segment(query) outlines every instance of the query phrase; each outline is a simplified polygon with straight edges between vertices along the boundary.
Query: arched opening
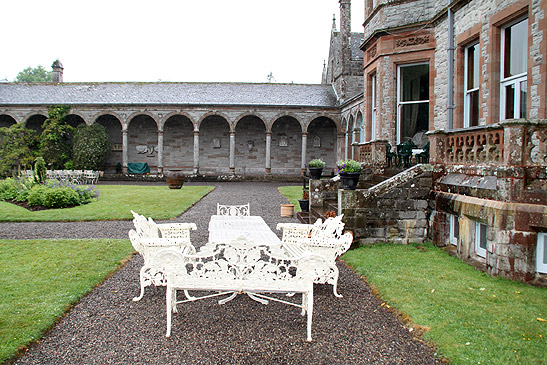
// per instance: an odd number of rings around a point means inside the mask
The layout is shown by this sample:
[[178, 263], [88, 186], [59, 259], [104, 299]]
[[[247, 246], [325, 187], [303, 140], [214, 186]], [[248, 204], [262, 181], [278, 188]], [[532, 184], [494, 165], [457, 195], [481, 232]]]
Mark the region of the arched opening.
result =
[[85, 120], [80, 116], [75, 114], [70, 114], [65, 117], [65, 121], [66, 123], [74, 128], [76, 128], [78, 125], [85, 124]]
[[26, 121], [25, 126], [26, 128], [35, 130], [38, 134], [41, 134], [43, 130], [42, 126], [44, 122], [47, 118], [43, 115], [39, 114], [37, 114], [30, 116]]
[[15, 124], [16, 124], [16, 120], [12, 117], [10, 115], [4, 114], [0, 114], [0, 127], [8, 127], [8, 128]]
[[199, 137], [199, 156], [200, 164], [199, 169], [202, 174], [224, 174], [229, 173], [229, 158], [230, 130], [228, 122], [222, 117], [218, 115], [212, 115], [206, 117], [201, 123], [199, 128], [200, 132]]
[[129, 123], [128, 130], [128, 144], [127, 149], [128, 163], [147, 163], [151, 172], [157, 172], [158, 164], [158, 144], [157, 125], [154, 119], [147, 115], [141, 114], [132, 118]]
[[326, 117], [320, 117], [313, 120], [308, 127], [307, 150], [307, 160], [309, 161], [313, 159], [322, 159], [325, 163], [324, 174], [328, 174], [328, 170], [334, 170], [336, 163], [336, 140], [337, 130], [335, 122]]
[[237, 174], [263, 174], [265, 170], [266, 131], [264, 123], [261, 119], [255, 116], [245, 116], [236, 124], [235, 147], [235, 170]]
[[167, 119], [164, 125], [164, 146], [163, 159], [164, 171], [172, 169], [180, 169], [189, 174], [192, 174], [193, 170], [194, 143], [193, 134], [194, 127], [190, 119], [183, 115], [173, 115]]
[[272, 127], [271, 148], [271, 168], [272, 174], [286, 174], [299, 175], [301, 171], [302, 139], [302, 131], [301, 124], [295, 118], [288, 116], [283, 116], [275, 121]]
[[353, 116], [350, 116], [346, 132], [346, 159], [353, 159], [353, 148], [352, 148], [354, 133], [354, 120]]
[[105, 162], [105, 172], [112, 174], [116, 172], [116, 167], [119, 162], [121, 167], [123, 156], [122, 157], [123, 150], [122, 129], [120, 120], [113, 115], [106, 114], [98, 117], [95, 122], [103, 126], [106, 130], [109, 138], [110, 146]]

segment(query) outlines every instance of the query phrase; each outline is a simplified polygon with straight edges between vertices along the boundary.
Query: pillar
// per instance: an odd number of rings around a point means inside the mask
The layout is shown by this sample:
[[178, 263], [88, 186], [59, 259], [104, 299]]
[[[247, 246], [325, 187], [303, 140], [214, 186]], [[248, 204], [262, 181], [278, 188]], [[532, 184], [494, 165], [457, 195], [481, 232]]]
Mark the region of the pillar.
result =
[[265, 166], [266, 174], [271, 174], [271, 132], [266, 132], [266, 151]]
[[199, 130], [194, 130], [194, 159], [193, 174], [196, 175], [199, 173]]
[[344, 159], [345, 141], [345, 133], [337, 133], [337, 144], [336, 159], [337, 161], [340, 160]]
[[307, 159], [306, 155], [307, 149], [307, 133], [302, 133], [302, 144], [301, 163], [301, 173], [303, 176], [306, 170], [306, 163]]
[[229, 160], [229, 166], [230, 172], [231, 174], [235, 174], [235, 132], [231, 131], [230, 134], [230, 138], [229, 155], [230, 153]]
[[127, 167], [128, 161], [128, 131], [125, 127], [125, 129], [122, 129], [122, 172], [123, 174], [127, 174], [128, 170], [128, 165]]
[[157, 172], [160, 176], [163, 175], [163, 161], [164, 137], [164, 132], [160, 130], [158, 132], [158, 170]]

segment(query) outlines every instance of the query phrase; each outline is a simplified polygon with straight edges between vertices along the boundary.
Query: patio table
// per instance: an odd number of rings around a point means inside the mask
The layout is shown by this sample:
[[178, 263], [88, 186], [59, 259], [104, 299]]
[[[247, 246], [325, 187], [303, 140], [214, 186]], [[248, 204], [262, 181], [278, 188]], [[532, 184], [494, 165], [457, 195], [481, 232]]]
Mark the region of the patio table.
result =
[[208, 243], [214, 244], [217, 243], [228, 243], [237, 238], [243, 236], [252, 241], [258, 244], [275, 245], [280, 245], [281, 241], [260, 216], [236, 216], [212, 215], [209, 224], [209, 238]]

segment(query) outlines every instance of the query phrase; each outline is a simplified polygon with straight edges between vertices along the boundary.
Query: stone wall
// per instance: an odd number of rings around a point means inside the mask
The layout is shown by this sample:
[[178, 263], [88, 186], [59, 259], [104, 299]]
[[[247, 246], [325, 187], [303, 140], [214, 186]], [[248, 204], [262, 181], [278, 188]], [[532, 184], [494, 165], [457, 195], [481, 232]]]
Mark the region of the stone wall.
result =
[[131, 120], [128, 129], [128, 163], [148, 163], [151, 173], [155, 173], [157, 171], [158, 163], [158, 151], [157, 153], [158, 139], [157, 126], [155, 121], [150, 117], [146, 115], [139, 115]]
[[194, 142], [193, 137], [193, 126], [191, 122], [188, 118], [178, 115], [168, 119], [163, 128], [164, 134], [164, 144], [163, 165], [166, 170], [175, 169], [179, 169], [188, 174], [191, 174], [193, 169], [193, 146]]
[[338, 199], [341, 209], [339, 213], [344, 214], [344, 220], [347, 229], [353, 231], [355, 241], [361, 244], [368, 244], [380, 242], [390, 242], [407, 244], [413, 242], [423, 242], [427, 239], [428, 231], [428, 220], [432, 206], [428, 203], [432, 185], [432, 172], [416, 168], [411, 171], [404, 172], [370, 189], [346, 190], [339, 189], [338, 194]]

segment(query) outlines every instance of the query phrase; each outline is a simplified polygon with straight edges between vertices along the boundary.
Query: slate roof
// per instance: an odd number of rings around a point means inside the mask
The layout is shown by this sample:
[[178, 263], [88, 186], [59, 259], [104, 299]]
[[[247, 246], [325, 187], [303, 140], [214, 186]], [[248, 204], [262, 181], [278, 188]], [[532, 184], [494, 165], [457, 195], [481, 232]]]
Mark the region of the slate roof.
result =
[[186, 83], [164, 82], [122, 82], [120, 83], [0, 83], [0, 105], [147, 105], [245, 105], [278, 106], [327, 107], [337, 107], [338, 103], [335, 95], [330, 85], [310, 84], [243, 83]]

